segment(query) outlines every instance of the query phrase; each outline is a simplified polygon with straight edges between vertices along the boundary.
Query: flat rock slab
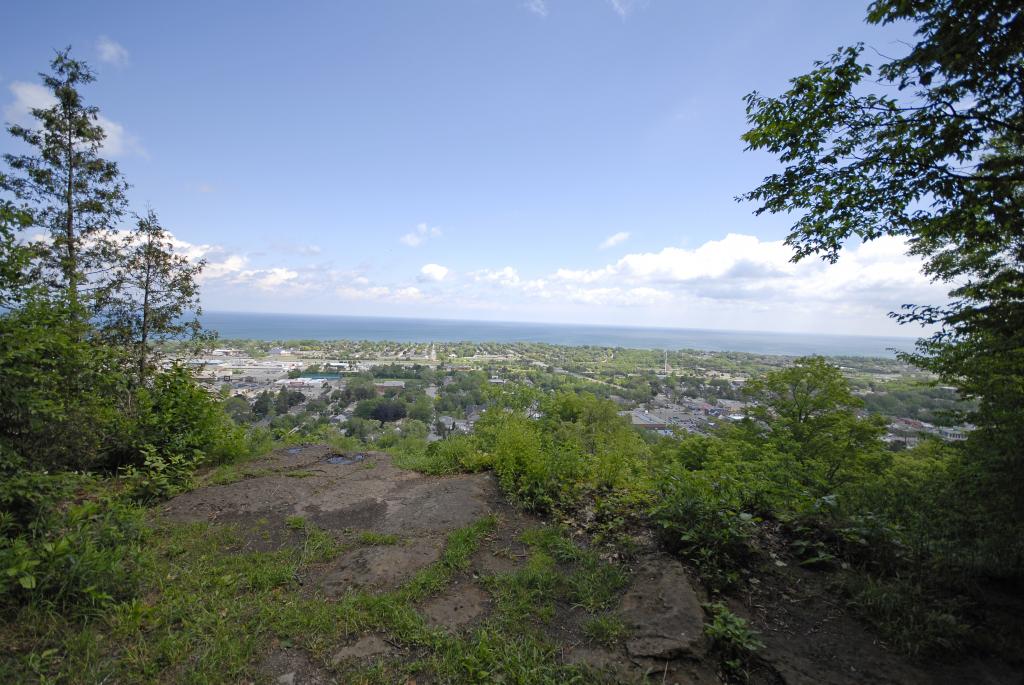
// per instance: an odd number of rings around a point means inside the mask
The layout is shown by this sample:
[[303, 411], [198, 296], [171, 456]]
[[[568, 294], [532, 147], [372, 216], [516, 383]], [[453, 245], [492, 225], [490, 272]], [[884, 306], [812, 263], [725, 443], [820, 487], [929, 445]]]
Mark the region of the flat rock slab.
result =
[[263, 660], [259, 667], [259, 672], [264, 675], [266, 681], [283, 685], [326, 685], [332, 681], [328, 673], [314, 662], [312, 658], [305, 652], [299, 649], [292, 649], [278, 648], [271, 651]]
[[473, 583], [463, 581], [450, 586], [446, 593], [431, 599], [422, 606], [421, 610], [428, 625], [435, 627], [445, 627], [451, 629], [457, 629], [472, 622], [486, 613], [488, 609], [490, 600], [489, 594]]
[[334, 656], [332, 660], [335, 665], [356, 660], [388, 656], [394, 652], [395, 648], [377, 635], [370, 635], [361, 638], [354, 643], [341, 648]]
[[623, 597], [619, 609], [619, 614], [628, 628], [630, 636], [625, 645], [630, 658], [651, 658], [668, 660], [682, 658], [700, 658], [707, 651], [703, 634], [704, 614], [701, 604], [679, 562], [667, 558], [644, 561], [634, 576], [633, 584]]
[[258, 475], [225, 485], [202, 487], [172, 499], [161, 510], [168, 520], [180, 522], [206, 521], [244, 524], [265, 517], [272, 522], [282, 522], [286, 516], [304, 516], [326, 530], [364, 529], [403, 535], [444, 533], [470, 524], [490, 512], [493, 504], [502, 498], [491, 474], [482, 473], [440, 478], [428, 476], [394, 467], [388, 454], [367, 452], [363, 461], [350, 464], [330, 464], [325, 460], [333, 453], [326, 447], [308, 447], [298, 451], [278, 450], [269, 457], [246, 465], [245, 470]]
[[488, 501], [495, 498], [497, 490], [493, 477], [487, 472], [449, 477], [441, 479], [423, 477], [420, 481], [402, 483], [403, 487], [397, 488], [386, 498], [387, 509], [383, 525], [384, 530], [389, 533], [406, 534], [410, 531], [446, 532], [469, 525], [490, 512]]
[[340, 596], [353, 589], [393, 587], [410, 578], [417, 572], [439, 560], [444, 546], [443, 538], [417, 538], [405, 544], [367, 547], [358, 549], [343, 555], [331, 563], [312, 580], [312, 585], [320, 589], [326, 596], [334, 597]]

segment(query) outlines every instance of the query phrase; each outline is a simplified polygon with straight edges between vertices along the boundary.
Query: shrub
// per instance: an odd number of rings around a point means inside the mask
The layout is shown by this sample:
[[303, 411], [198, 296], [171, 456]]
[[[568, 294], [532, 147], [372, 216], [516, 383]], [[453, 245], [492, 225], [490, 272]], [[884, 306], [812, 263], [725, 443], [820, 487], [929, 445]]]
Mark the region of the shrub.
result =
[[845, 589], [849, 593], [851, 606], [876, 626], [885, 638], [901, 651], [916, 655], [934, 655], [962, 649], [970, 634], [970, 629], [964, 617], [967, 606], [966, 601], [956, 596], [945, 595], [912, 579], [881, 579], [865, 574], [855, 574], [847, 579]]
[[0, 489], [0, 608], [7, 614], [27, 605], [59, 613], [71, 618], [94, 614], [103, 606], [131, 596], [138, 586], [136, 570], [142, 560], [142, 542], [146, 531], [142, 511], [119, 497], [103, 492], [97, 479], [76, 474], [12, 473], [7, 471]]
[[705, 623], [704, 632], [711, 642], [711, 648], [719, 653], [726, 671], [737, 675], [741, 673], [753, 654], [764, 647], [756, 632], [750, 629], [746, 620], [736, 615], [720, 602], [716, 602], [703, 605], [710, 615], [710, 621]]
[[665, 470], [660, 479], [658, 493], [651, 511], [652, 517], [661, 528], [667, 545], [682, 552], [697, 568], [703, 579], [715, 590], [725, 589], [738, 581], [738, 568], [749, 553], [748, 540], [752, 532], [754, 517], [740, 509], [736, 483], [728, 478], [702, 472], [691, 472], [678, 468]]

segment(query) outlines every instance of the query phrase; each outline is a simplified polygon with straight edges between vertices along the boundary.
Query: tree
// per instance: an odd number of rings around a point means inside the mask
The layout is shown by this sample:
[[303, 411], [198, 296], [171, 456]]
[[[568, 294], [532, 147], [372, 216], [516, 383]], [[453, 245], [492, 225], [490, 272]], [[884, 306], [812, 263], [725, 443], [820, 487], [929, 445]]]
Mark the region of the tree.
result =
[[82, 291], [101, 292], [109, 281], [109, 266], [116, 248], [113, 237], [116, 222], [123, 214], [126, 204], [125, 194], [127, 187], [116, 164], [99, 156], [106, 135], [100, 123], [97, 107], [85, 105], [78, 88], [95, 80], [94, 74], [85, 63], [71, 58], [69, 48], [57, 53], [51, 63], [51, 72], [40, 75], [54, 102], [48, 107], [31, 109], [41, 128], [35, 129], [16, 124], [8, 127], [9, 133], [35, 149], [31, 154], [4, 154], [13, 175], [0, 176], [0, 189], [12, 193], [28, 211], [31, 221], [27, 227], [37, 227], [49, 233], [49, 242], [38, 245], [46, 284], [60, 292], [69, 306], [70, 317], [79, 317]]
[[744, 389], [757, 403], [750, 411], [751, 416], [758, 419], [770, 428], [767, 438], [768, 443], [780, 453], [791, 455], [795, 458], [806, 485], [813, 486], [819, 495], [827, 494], [865, 469], [880, 465], [881, 447], [879, 439], [884, 429], [884, 420], [878, 417], [859, 418], [857, 412], [864, 403], [852, 394], [848, 384], [839, 370], [821, 357], [799, 358], [793, 366], [768, 373], [764, 377], [751, 380]]
[[197, 278], [205, 264], [205, 260], [194, 262], [174, 253], [170, 236], [160, 223], [154, 211], [150, 209], [146, 216], [138, 218], [135, 230], [123, 240], [116, 270], [103, 307], [105, 331], [112, 340], [131, 350], [138, 384], [144, 384], [149, 368], [150, 353], [155, 343], [177, 338], [196, 338], [201, 336], [201, 327], [197, 318], [201, 313]]
[[253, 416], [257, 419], [262, 419], [269, 415], [272, 411], [275, 404], [274, 397], [269, 391], [265, 390], [258, 395], [253, 404], [252, 409]]
[[408, 406], [408, 417], [422, 422], [428, 424], [432, 421], [434, 412], [433, 403], [429, 398], [424, 395], [419, 397]]
[[977, 426], [966, 445], [971, 483], [963, 483], [961, 492], [974, 495], [976, 505], [987, 509], [992, 535], [1003, 534], [1014, 544], [998, 545], [1019, 571], [1024, 565], [1024, 459], [1019, 445], [1024, 444], [1024, 51], [1024, 8], [1018, 0], [879, 0], [868, 6], [868, 23], [915, 22], [917, 40], [903, 56], [870, 64], [862, 45], [841, 48], [807, 74], [793, 79], [789, 90], [776, 98], [754, 92], [747, 96], [747, 115], [751, 128], [743, 136], [750, 149], [773, 152], [786, 167], [740, 198], [759, 203], [757, 213], [793, 213], [798, 217], [787, 238], [797, 260], [814, 255], [834, 262], [849, 239], [872, 240], [884, 235], [906, 237], [910, 253], [923, 257], [927, 275], [951, 285], [948, 304], [905, 304], [897, 320], [938, 328], [903, 358], [934, 372], [978, 405], [967, 417]]
[[[33, 249], [20, 243], [17, 238], [17, 233], [31, 224], [31, 218], [26, 211], [18, 210], [9, 200], [0, 200], [0, 308], [8, 308], [25, 299], [30, 281], [29, 269], [34, 253]], [[0, 179], [0, 186], [4, 183]]]

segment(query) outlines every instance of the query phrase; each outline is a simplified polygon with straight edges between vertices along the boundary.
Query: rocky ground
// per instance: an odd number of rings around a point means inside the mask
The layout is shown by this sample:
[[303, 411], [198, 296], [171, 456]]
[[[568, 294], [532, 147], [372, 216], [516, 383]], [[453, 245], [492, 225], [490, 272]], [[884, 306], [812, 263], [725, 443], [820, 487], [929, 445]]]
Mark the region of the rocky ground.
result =
[[[297, 579], [303, 596], [331, 604], [355, 593], [393, 594], [442, 561], [454, 533], [484, 521], [489, 522], [472, 555], [429, 591], [406, 594], [426, 628], [452, 635], [531, 635], [554, 650], [547, 654], [585, 682], [719, 683], [728, 676], [704, 635], [706, 595], [681, 563], [649, 544], [622, 561], [597, 560], [584, 539], [562, 541], [552, 524], [515, 510], [504, 498], [490, 472], [436, 478], [397, 468], [387, 454], [337, 455], [324, 445], [281, 450], [247, 466], [236, 482], [204, 486], [171, 500], [161, 512], [167, 522], [228, 524], [238, 530], [237, 553], [267, 553], [309, 544], [309, 529], [328, 534], [339, 553], [301, 567]], [[761, 683], [845, 683], [1022, 682], [1013, 672], [974, 665], [917, 664], [891, 652], [829, 597], [810, 572], [781, 567], [728, 605], [760, 632], [765, 646], [740, 676]], [[420, 683], [452, 680], [430, 665], [438, 648], [376, 628], [362, 632], [356, 627], [342, 641], [315, 652], [273, 638], [251, 668], [258, 682], [289, 684], [370, 681]], [[498, 674], [469, 672], [475, 682], [487, 682]]]

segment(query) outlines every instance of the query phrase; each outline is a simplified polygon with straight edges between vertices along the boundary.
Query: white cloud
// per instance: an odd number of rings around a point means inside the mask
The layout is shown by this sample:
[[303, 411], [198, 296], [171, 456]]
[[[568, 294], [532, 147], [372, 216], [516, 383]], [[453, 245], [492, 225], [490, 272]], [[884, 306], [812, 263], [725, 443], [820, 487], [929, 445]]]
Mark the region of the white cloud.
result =
[[441, 265], [432, 263], [423, 266], [420, 271], [422, 278], [435, 281], [443, 281], [449, 273], [449, 269]]
[[437, 227], [432, 227], [425, 223], [419, 223], [415, 230], [404, 235], [399, 239], [402, 243], [410, 247], [417, 247], [432, 238], [436, 238], [442, 235], [441, 229]]
[[[47, 88], [38, 84], [16, 81], [10, 84], [9, 88], [15, 100], [3, 109], [6, 122], [35, 127], [38, 123], [31, 114], [32, 109], [45, 109], [53, 106], [57, 101]], [[136, 137], [127, 132], [122, 125], [100, 114], [96, 119], [106, 135], [101, 148], [103, 153], [113, 157], [119, 157], [135, 154], [145, 157], [146, 153]]]
[[509, 265], [501, 269], [497, 270], [484, 269], [474, 272], [471, 275], [476, 282], [493, 283], [505, 286], [518, 286], [521, 281], [517, 270]]
[[609, 0], [612, 10], [622, 17], [625, 17], [638, 7], [646, 4], [645, 0]]
[[607, 249], [622, 243], [629, 239], [631, 234], [628, 232], [617, 232], [604, 240], [599, 246], [600, 249]]
[[129, 53], [123, 46], [106, 36], [101, 36], [97, 42], [96, 48], [101, 62], [107, 63], [119, 67], [127, 66], [129, 59]]
[[132, 154], [145, 157], [147, 153], [136, 137], [126, 132], [122, 125], [107, 118], [101, 114], [97, 118], [97, 122], [101, 127], [106, 135], [102, 145], [103, 152], [113, 157], [122, 157]]
[[8, 86], [15, 100], [4, 108], [5, 122], [27, 126], [32, 124], [36, 121], [31, 115], [31, 109], [47, 109], [57, 102], [48, 89], [41, 85], [27, 82], [15, 81]]
[[385, 286], [374, 286], [358, 288], [350, 286], [342, 286], [335, 290], [336, 294], [345, 299], [350, 300], [373, 301], [406, 302], [417, 301], [423, 299], [423, 293], [417, 288], [412, 286], [399, 288], [393, 288]]
[[531, 12], [539, 16], [544, 17], [548, 16], [548, 9], [546, 0], [526, 0], [524, 3], [524, 7]]
[[204, 281], [222, 278], [242, 272], [247, 264], [247, 260], [244, 256], [236, 255], [232, 255], [221, 261], [215, 262], [208, 262], [200, 275], [199, 281]]
[[413, 301], [422, 299], [422, 293], [418, 288], [409, 286], [411, 287], [400, 288], [394, 291], [393, 298], [398, 301]]
[[754, 236], [733, 233], [693, 248], [668, 247], [656, 252], [628, 254], [612, 264], [590, 269], [560, 268], [545, 278], [527, 279], [513, 266], [469, 273], [479, 285], [506, 290], [509, 294], [491, 294], [494, 300], [514, 301], [512, 293], [522, 298], [521, 305], [536, 299], [594, 310], [603, 307], [622, 307], [622, 315], [635, 321], [644, 311], [646, 324], [705, 326], [716, 327], [758, 326], [765, 330], [809, 328], [832, 331], [831, 324], [876, 333], [887, 326], [886, 314], [906, 303], [944, 303], [946, 287], [931, 282], [922, 272], [920, 259], [906, 255], [906, 243], [902, 238], [884, 237], [872, 242], [848, 247], [837, 264], [831, 265], [812, 259], [792, 263], [792, 250], [781, 241], [763, 241]]
[[298, 273], [292, 270], [285, 268], [277, 267], [265, 271], [256, 273], [256, 286], [261, 289], [266, 290], [273, 290], [298, 278]]

